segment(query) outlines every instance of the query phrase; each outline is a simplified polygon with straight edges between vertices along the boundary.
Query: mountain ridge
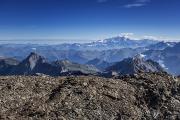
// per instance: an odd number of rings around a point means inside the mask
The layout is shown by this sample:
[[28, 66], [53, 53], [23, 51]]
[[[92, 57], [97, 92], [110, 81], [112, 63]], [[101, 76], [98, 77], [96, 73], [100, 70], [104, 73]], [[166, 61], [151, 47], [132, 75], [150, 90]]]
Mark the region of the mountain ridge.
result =
[[141, 72], [164, 72], [164, 70], [158, 63], [151, 60], [144, 60], [144, 58], [140, 55], [136, 55], [135, 57], [131, 58], [127, 58], [119, 62], [118, 62], [111, 66], [106, 69], [106, 71], [110, 71], [117, 72], [117, 73], [122, 75], [129, 74], [135, 74]]
[[80, 75], [91, 74], [95, 74], [99, 72], [99, 70], [92, 66], [88, 65], [82, 65], [77, 63], [73, 63], [67, 60], [56, 61], [51, 63], [52, 62], [48, 62], [45, 58], [34, 52], [31, 52], [29, 56], [22, 61], [11, 69], [8, 69], [10, 70], [5, 73], [8, 75], [36, 75], [40, 73], [40, 74], [44, 74], [53, 76], [70, 75], [76, 75], [76, 74]]
[[[53, 62], [49, 62], [43, 57], [36, 53], [32, 52], [31, 51], [30, 55], [18, 64], [11, 67], [8, 66], [9, 69], [7, 69], [6, 74], [7, 75], [31, 75], [44, 74], [52, 76], [57, 76], [66, 75], [64, 76], [73, 75], [95, 75], [99, 76], [104, 75], [104, 71], [105, 69], [106, 71], [105, 72], [110, 72], [116, 70], [119, 75], [124, 74], [131, 74], [141, 72], [161, 72], [163, 71], [158, 63], [148, 60], [150, 61], [147, 61], [143, 60], [142, 56], [138, 55], [132, 58], [125, 59], [120, 62], [114, 64], [110, 64], [104, 61], [97, 59], [90, 61], [91, 63], [90, 65], [74, 63], [69, 61], [70, 60], [58, 60]], [[102, 65], [103, 63], [104, 67], [103, 69], [99, 69], [94, 66]], [[0, 69], [5, 69], [6, 67], [6, 65], [2, 64], [2, 68]], [[119, 70], [121, 71], [121, 70], [125, 72], [119, 72]], [[104, 65], [105, 62], [107, 66]], [[120, 64], [123, 63], [122, 65]]]

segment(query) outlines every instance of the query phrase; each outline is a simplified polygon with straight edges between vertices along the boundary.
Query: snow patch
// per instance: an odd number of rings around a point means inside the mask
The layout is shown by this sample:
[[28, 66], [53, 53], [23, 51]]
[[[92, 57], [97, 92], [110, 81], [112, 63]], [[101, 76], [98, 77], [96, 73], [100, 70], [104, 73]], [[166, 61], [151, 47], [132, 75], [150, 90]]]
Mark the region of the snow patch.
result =
[[141, 58], [145, 58], [146, 56], [147, 55], [141, 54], [139, 54]]

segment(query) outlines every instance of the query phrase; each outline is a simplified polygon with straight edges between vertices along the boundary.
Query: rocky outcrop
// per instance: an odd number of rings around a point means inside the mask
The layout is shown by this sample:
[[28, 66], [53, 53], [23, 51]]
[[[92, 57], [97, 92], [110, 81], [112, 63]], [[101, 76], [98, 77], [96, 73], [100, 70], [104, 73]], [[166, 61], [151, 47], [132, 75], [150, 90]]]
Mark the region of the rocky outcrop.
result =
[[58, 68], [59, 68], [61, 75], [83, 75], [87, 74], [88, 75], [93, 74], [97, 74], [99, 71], [97, 68], [91, 65], [84, 65], [76, 63], [71, 62], [68, 60], [63, 60], [59, 61], [56, 61], [52, 63], [52, 65], [57, 67]]
[[106, 71], [108, 72], [112, 71], [118, 73], [122, 75], [129, 74], [133, 74], [143, 72], [163, 72], [164, 70], [158, 63], [151, 60], [144, 60], [144, 58], [140, 55], [138, 55], [132, 58], [128, 58], [116, 63], [113, 65], [107, 68]]
[[128, 75], [115, 78], [114, 79], [110, 78], [110, 79], [92, 76], [66, 77], [61, 77], [57, 78], [45, 76], [45, 75], [33, 77], [34, 76], [12, 76], [0, 77], [0, 107], [1, 105], [0, 114], [0, 119], [47, 119], [51, 120], [58, 119], [66, 119], [70, 120], [79, 119], [96, 120], [94, 119], [111, 120], [127, 120], [131, 119], [136, 120], [176, 120], [180, 119], [180, 80], [177, 78], [169, 75], [165, 73], [139, 73], [141, 74]]
[[58, 75], [58, 69], [50, 64], [50, 63], [47, 62], [45, 58], [41, 56], [36, 53], [34, 53], [32, 52], [28, 57], [18, 64], [15, 68], [11, 70], [11, 74], [14, 75], [35, 75], [37, 73], [41, 73], [49, 75]]

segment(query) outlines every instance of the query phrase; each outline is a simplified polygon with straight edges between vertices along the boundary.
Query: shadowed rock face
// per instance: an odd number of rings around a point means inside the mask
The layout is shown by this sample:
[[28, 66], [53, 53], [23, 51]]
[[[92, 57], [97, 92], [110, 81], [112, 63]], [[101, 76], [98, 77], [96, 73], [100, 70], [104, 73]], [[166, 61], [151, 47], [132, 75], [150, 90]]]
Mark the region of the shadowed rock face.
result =
[[88, 65], [92, 65], [103, 71], [103, 70], [111, 65], [111, 64], [103, 60], [96, 58], [92, 60], [91, 60], [86, 63]]
[[16, 75], [35, 75], [37, 73], [41, 73], [49, 75], [58, 75], [58, 68], [55, 67], [48, 63], [45, 58], [35, 53], [31, 53], [28, 57], [18, 64], [15, 68], [11, 70], [11, 74]]
[[98, 69], [90, 65], [82, 65], [77, 63], [73, 63], [67, 60], [63, 60], [50, 63], [43, 57], [35, 53], [31, 53], [29, 56], [17, 65], [10, 69], [6, 70], [6, 74], [2, 74], [5, 75], [36, 75], [40, 73], [40, 74], [44, 74], [52, 76], [70, 75], [75, 75], [96, 74], [100, 71]]
[[1, 57], [0, 60], [0, 75], [7, 75], [5, 74], [9, 73], [10, 70], [14, 67], [19, 64], [19, 61], [16, 60], [12, 58], [5, 58]]
[[127, 74], [133, 74], [141, 72], [161, 72], [165, 71], [163, 69], [158, 63], [151, 60], [145, 60], [139, 55], [136, 56], [132, 58], [129, 58], [125, 59], [120, 62], [118, 62], [115, 64], [107, 68], [106, 71], [113, 71], [118, 73], [122, 75]]
[[84, 65], [76, 63], [71, 62], [67, 60], [63, 60], [59, 61], [56, 61], [52, 63], [52, 65], [58, 67], [60, 70], [61, 68], [61, 73], [64, 74], [71, 74], [75, 73], [79, 74], [77, 73], [82, 74], [97, 74], [99, 71], [97, 68], [91, 65]]
[[164, 73], [142, 73], [129, 76], [122, 76], [118, 78], [110, 79], [92, 76], [66, 77], [61, 77], [57, 78], [45, 76], [34, 77], [32, 76], [26, 77], [24, 76], [0, 77], [0, 89], [1, 93], [0, 98], [1, 102], [0, 103], [1, 108], [0, 111], [0, 118], [3, 119], [64, 119], [72, 120], [77, 119], [90, 119], [88, 120], [96, 119], [111, 120], [109, 119], [118, 120], [122, 119], [125, 120], [130, 120], [128, 119], [139, 120], [146, 119], [151, 120], [155, 119], [174, 120], [180, 119], [180, 80]]

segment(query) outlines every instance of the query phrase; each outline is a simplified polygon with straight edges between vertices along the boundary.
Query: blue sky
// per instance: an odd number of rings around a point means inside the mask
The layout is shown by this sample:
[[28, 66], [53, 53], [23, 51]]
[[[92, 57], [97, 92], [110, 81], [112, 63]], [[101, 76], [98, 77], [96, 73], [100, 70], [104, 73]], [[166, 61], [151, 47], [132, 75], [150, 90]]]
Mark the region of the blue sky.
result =
[[121, 33], [133, 33], [133, 37], [138, 38], [145, 37], [155, 37], [163, 39], [180, 39], [180, 0], [0, 0], [0, 39], [70, 39], [91, 40], [102, 39], [107, 37], [111, 37], [117, 35]]

